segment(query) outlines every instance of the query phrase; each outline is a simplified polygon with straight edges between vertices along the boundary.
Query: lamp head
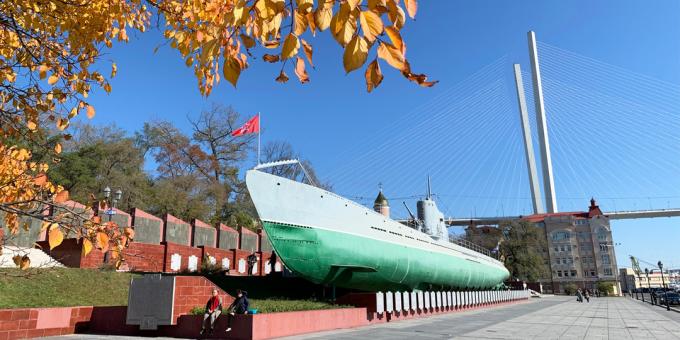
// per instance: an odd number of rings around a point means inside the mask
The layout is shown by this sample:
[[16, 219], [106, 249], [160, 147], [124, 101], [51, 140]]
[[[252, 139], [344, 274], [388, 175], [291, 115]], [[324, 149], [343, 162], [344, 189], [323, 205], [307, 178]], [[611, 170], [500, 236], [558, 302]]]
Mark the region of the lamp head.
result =
[[123, 192], [119, 189], [115, 192], [115, 198], [117, 201], [121, 199], [122, 195]]
[[646, 276], [649, 276], [649, 269], [647, 268], [645, 268], [645, 272]]
[[108, 187], [105, 187], [103, 191], [104, 195], [104, 197], [109, 198], [111, 193], [111, 191], [110, 187], [106, 186]]

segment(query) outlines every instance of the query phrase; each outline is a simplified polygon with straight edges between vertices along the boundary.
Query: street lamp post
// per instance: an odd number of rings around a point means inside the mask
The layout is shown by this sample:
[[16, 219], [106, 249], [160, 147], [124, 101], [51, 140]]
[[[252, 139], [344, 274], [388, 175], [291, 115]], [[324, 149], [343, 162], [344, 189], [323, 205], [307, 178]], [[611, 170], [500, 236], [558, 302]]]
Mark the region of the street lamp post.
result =
[[658, 261], [658, 264], [657, 264], [661, 272], [662, 280], [662, 287], [664, 290], [664, 298], [666, 303], [667, 311], [670, 311], [670, 307], [667, 294], [667, 289], [665, 285], [665, 283], [663, 271], [663, 265], [661, 261]]
[[[107, 208], [104, 213], [108, 216], [108, 222], [111, 222], [112, 216], [116, 213], [115, 210], [117, 203], [121, 200], [123, 192], [119, 189], [115, 192], [113, 197], [111, 197], [111, 188], [108, 186], [106, 186], [103, 191], [103, 192], [107, 206]], [[103, 262], [105, 264], [109, 262], [110, 252], [107, 251], [104, 255]]]
[[[642, 288], [642, 285], [641, 274], [638, 268], [637, 273], [638, 279], [640, 283], [640, 288]], [[644, 293], [642, 292], [641, 291], [642, 301], [645, 302], [644, 297]], [[636, 300], [637, 298], [638, 294], [638, 290], [636, 286]]]
[[648, 291], [650, 294], [650, 299], [652, 304], [654, 305], [654, 302], [655, 300], [651, 292], [651, 287], [650, 283], [649, 274], [650, 272], [648, 268], [645, 268], [645, 272], [647, 280], [648, 286]]

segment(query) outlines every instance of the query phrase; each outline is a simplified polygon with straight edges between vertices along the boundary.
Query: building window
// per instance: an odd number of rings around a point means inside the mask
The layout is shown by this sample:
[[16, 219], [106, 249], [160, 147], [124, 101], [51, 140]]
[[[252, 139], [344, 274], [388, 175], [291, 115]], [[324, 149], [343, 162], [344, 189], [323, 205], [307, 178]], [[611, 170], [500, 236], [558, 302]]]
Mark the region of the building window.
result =
[[602, 263], [605, 265], [609, 265], [610, 263], [610, 258], [608, 254], [603, 254], [601, 255], [602, 261]]
[[591, 271], [590, 273], [592, 277], [595, 277], [595, 271]]
[[560, 251], [558, 249], [558, 247], [554, 247], [554, 251], [556, 252]]
[[571, 270], [571, 276], [573, 277], [577, 276], [577, 271], [575, 270]]
[[598, 227], [597, 234], [598, 240], [603, 241], [607, 240], [608, 233], [606, 229], [601, 227], [599, 229]]
[[562, 271], [557, 271], [558, 277], [562, 277]]
[[612, 269], [608, 267], [605, 267], [604, 270], [604, 275], [611, 276], [612, 274]]
[[555, 231], [557, 232], [553, 232], [552, 239], [553, 237], [553, 241], [555, 241], [568, 240], [570, 237], [570, 233], [567, 231]]

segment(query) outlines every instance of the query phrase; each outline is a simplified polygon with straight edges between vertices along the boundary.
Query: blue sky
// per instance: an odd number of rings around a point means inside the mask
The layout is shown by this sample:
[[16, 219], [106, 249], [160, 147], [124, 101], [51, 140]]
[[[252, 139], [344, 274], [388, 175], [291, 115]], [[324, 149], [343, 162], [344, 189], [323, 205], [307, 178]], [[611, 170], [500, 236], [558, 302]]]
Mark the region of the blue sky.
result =
[[[314, 164], [321, 177], [332, 181], [336, 192], [367, 203], [381, 182], [397, 214], [404, 214], [400, 201], [414, 206], [414, 196], [425, 192], [425, 175], [431, 174], [440, 205], [448, 216], [515, 215], [529, 213], [528, 186], [511, 74], [512, 63], [518, 62], [529, 71], [526, 31], [535, 30], [545, 52], [546, 101], [553, 144], [558, 203], [562, 211], [586, 209], [590, 195], [598, 199], [604, 211], [656, 207], [680, 206], [680, 191], [677, 130], [678, 117], [669, 112], [680, 105], [668, 96], [680, 83], [680, 4], [676, 1], [498, 1], [460, 0], [452, 1], [421, 1], [416, 21], [409, 21], [402, 33], [408, 45], [407, 55], [414, 70], [441, 82], [431, 89], [419, 88], [383, 63], [384, 82], [374, 93], [366, 93], [362, 70], [346, 75], [342, 68], [342, 50], [326, 31], [312, 40], [316, 70], [309, 70], [311, 83], [299, 85], [290, 69], [291, 82], [284, 85], [274, 82], [279, 67], [255, 59], [243, 74], [236, 90], [224, 81], [208, 99], [200, 96], [192, 70], [185, 67], [177, 52], [163, 46], [154, 55], [153, 51], [162, 41], [159, 31], [131, 35], [131, 43], [115, 46], [105, 58], [116, 61], [119, 70], [110, 95], [94, 94], [90, 99], [97, 109], [94, 124], [116, 124], [129, 131], [138, 130], [146, 120], [168, 119], [187, 129], [186, 118], [215, 103], [230, 105], [247, 116], [261, 111], [264, 130], [263, 141], [286, 140]], [[613, 221], [618, 263], [629, 266], [629, 253], [653, 263], [660, 259], [673, 267], [680, 267], [675, 244], [680, 240], [680, 219]], [[647, 104], [660, 95], [665, 106], [646, 110]], [[627, 111], [638, 103], [642, 109]]]

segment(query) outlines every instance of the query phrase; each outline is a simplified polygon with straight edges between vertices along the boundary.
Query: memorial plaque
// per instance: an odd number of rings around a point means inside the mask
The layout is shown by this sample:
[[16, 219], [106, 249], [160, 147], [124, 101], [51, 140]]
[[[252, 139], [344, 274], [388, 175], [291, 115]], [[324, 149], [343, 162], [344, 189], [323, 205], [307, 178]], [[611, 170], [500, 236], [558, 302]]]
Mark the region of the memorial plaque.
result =
[[275, 271], [276, 272], [280, 272], [282, 269], [281, 263], [280, 262], [276, 262], [274, 267]]
[[[32, 248], [39, 239], [41, 233], [42, 221], [35, 218], [24, 216], [19, 217], [19, 232], [13, 236], [5, 224], [5, 213], [0, 210], [0, 224], [1, 228], [4, 233], [4, 245], [9, 246], [28, 247]], [[27, 226], [28, 231], [24, 230]]]
[[242, 231], [241, 234], [241, 245], [240, 249], [242, 250], [246, 250], [252, 252], [258, 251], [257, 250], [258, 237], [256, 234], [247, 232], [248, 231]]
[[198, 267], [198, 259], [196, 256], [192, 255], [188, 257], [188, 267], [189, 271], [197, 271]]
[[393, 293], [388, 291], [388, 292], [385, 293], [385, 311], [389, 313], [393, 312], [394, 308], [394, 297]]
[[151, 244], [157, 244], [161, 242], [162, 238], [161, 232], [162, 226], [163, 221], [156, 219], [148, 218], [136, 215], [134, 219], [134, 226], [135, 234], [134, 241], [137, 242]]
[[413, 291], [411, 292], [410, 293], [410, 299], [409, 304], [410, 302], [410, 308], [412, 311], [416, 311], [417, 308], [418, 310], [418, 301], [417, 292]]
[[226, 269], [230, 269], [230, 260], [227, 258], [223, 258], [221, 262], [222, 268], [223, 269], [228, 270]]
[[429, 292], [424, 292], [424, 308], [425, 310], [429, 310], [430, 308], [430, 296]]
[[424, 292], [420, 291], [418, 292], [417, 293], [417, 298], [418, 302], [417, 307], [418, 305], [418, 310], [422, 310], [425, 308], [425, 304], [424, 299], [425, 301], [425, 296]]
[[452, 298], [452, 293], [451, 291], [447, 291], [446, 293], [447, 299], [447, 306], [451, 307], [454, 306]]
[[170, 269], [174, 271], [179, 271], [181, 267], [181, 255], [175, 253], [171, 256], [171, 260]]
[[225, 230], [221, 230], [219, 236], [219, 240], [218, 247], [222, 249], [237, 249], [238, 247], [238, 233]]
[[167, 215], [166, 218], [165, 231], [166, 235], [165, 240], [168, 242], [185, 245], [189, 245], [190, 243], [189, 234], [191, 225], [187, 223], [176, 218], [171, 215]]
[[394, 295], [394, 310], [397, 312], [401, 312], [402, 310], [402, 293], [400, 292], [395, 292]]
[[411, 303], [410, 298], [411, 300], [412, 293], [407, 292], [403, 292], [402, 297], [402, 309], [406, 312], [407, 312], [412, 309], [411, 307]]
[[160, 274], [147, 274], [142, 277], [136, 277], [131, 279], [129, 290], [126, 320], [126, 325], [139, 325], [141, 330], [150, 330], [157, 329], [157, 325], [171, 325], [173, 322], [173, 298], [175, 287], [175, 276], [163, 276]]
[[271, 266], [269, 265], [265, 265], [264, 268], [264, 273], [266, 274], [270, 274], [271, 272]]
[[215, 247], [215, 229], [211, 227], [206, 227], [194, 226], [194, 238], [193, 242], [194, 242], [193, 246], [195, 247], [204, 246]]
[[385, 305], [384, 301], [385, 297], [383, 293], [382, 292], [378, 292], [375, 294], [376, 302], [376, 311], [379, 315], [380, 314], [384, 313], [385, 309]]
[[442, 299], [442, 293], [443, 292], [439, 291], [437, 292], [436, 293], [437, 303], [437, 307], [440, 308], [444, 306]]
[[432, 291], [430, 293], [430, 303], [432, 308], [438, 307], [437, 303], [437, 299], [436, 292]]
[[241, 273], [246, 273], [246, 263], [245, 259], [240, 258], [238, 262], [238, 272]]

